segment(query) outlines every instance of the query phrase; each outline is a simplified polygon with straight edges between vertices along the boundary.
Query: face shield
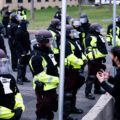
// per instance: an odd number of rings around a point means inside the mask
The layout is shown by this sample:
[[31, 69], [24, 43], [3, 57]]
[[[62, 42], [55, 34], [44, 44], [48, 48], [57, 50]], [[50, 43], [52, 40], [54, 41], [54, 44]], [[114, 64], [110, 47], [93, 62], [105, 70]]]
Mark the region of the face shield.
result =
[[76, 30], [74, 29], [70, 31], [70, 36], [72, 39], [76, 39], [74, 38], [78, 39], [79, 37], [79, 32]]
[[12, 70], [10, 62], [8, 58], [3, 58], [1, 59], [0, 60], [0, 74], [11, 74]]
[[83, 24], [87, 23], [88, 21], [89, 20], [85, 17], [86, 18], [80, 18], [80, 23]]
[[73, 21], [73, 26], [80, 26], [80, 24], [81, 26], [80, 21]]
[[50, 44], [52, 48], [57, 48], [57, 44], [55, 39], [52, 37], [50, 39], [49, 37]]
[[104, 32], [104, 28], [103, 27], [99, 25], [99, 26], [96, 27], [96, 32], [100, 33]]

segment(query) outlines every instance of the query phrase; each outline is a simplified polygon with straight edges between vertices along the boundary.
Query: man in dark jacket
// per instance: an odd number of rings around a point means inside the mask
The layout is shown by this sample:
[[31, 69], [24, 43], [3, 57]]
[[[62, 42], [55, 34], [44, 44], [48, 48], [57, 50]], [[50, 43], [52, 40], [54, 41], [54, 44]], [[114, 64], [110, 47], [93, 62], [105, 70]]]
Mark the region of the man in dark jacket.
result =
[[4, 32], [4, 25], [0, 23], [0, 49], [4, 50], [6, 54], [6, 49], [4, 44], [4, 40], [3, 36]]
[[61, 19], [62, 15], [61, 17], [62, 7], [60, 6], [59, 5], [58, 10], [55, 15], [54, 18], [56, 18], [60, 20], [61, 22]]
[[[111, 77], [110, 75], [110, 71], [108, 72], [104, 72], [106, 71], [102, 70], [101, 71], [97, 73], [97, 77], [99, 81], [100, 82], [102, 87], [115, 98], [115, 120], [120, 120], [120, 91], [119, 93], [120, 89], [120, 47], [114, 47], [113, 49], [112, 47], [111, 54], [111, 58], [113, 63], [113, 67], [114, 65], [117, 69], [117, 75], [116, 73], [115, 77]], [[112, 87], [105, 82], [105, 80], [107, 80], [115, 86]]]
[[8, 26], [8, 41], [11, 54], [11, 58], [12, 68], [15, 73], [17, 71], [18, 59], [16, 50], [15, 41], [15, 33], [19, 26], [19, 19], [17, 15], [18, 14], [13, 13], [11, 14], [10, 15], [10, 24]]
[[8, 8], [9, 10], [9, 5], [7, 5], [5, 4], [2, 9], [1, 12], [2, 18], [2, 22], [5, 28], [5, 37], [8, 37], [7, 34], [8, 36], [7, 31], [7, 27], [9, 23], [9, 16], [11, 12], [9, 12]]
[[18, 69], [17, 82], [18, 84], [23, 85], [23, 82], [31, 82], [25, 77], [26, 71], [26, 67], [29, 63], [31, 48], [31, 44], [28, 31], [27, 30], [28, 21], [24, 20], [23, 19], [20, 23], [20, 26], [17, 30], [15, 34], [15, 44], [18, 56]]

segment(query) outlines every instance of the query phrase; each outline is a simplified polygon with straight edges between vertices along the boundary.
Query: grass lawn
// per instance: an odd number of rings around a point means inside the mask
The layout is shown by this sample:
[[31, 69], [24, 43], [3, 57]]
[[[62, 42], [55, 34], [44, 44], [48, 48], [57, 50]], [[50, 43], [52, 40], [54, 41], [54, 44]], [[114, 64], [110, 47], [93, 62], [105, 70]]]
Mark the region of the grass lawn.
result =
[[[103, 20], [112, 18], [112, 12], [109, 11], [109, 6], [105, 6], [102, 8], [100, 8], [92, 6], [83, 6], [82, 8], [82, 12], [87, 14], [89, 18], [90, 22], [90, 23], [97, 22], [102, 25], [106, 30], [108, 25], [109, 24], [113, 22], [111, 21], [103, 21]], [[57, 8], [49, 8], [45, 9], [39, 10], [37, 12], [35, 9], [35, 19], [34, 21], [30, 21], [30, 15], [30, 11], [27, 11], [28, 21], [29, 19], [30, 23], [29, 28], [31, 30], [46, 29], [49, 26], [50, 22], [54, 16], [54, 15], [57, 10]], [[67, 10], [67, 14], [73, 17], [73, 18], [77, 18], [79, 17], [78, 14], [78, 7], [68, 7]], [[120, 15], [120, 6], [117, 6], [117, 14]], [[0, 15], [0, 19], [1, 21], [1, 17]]]

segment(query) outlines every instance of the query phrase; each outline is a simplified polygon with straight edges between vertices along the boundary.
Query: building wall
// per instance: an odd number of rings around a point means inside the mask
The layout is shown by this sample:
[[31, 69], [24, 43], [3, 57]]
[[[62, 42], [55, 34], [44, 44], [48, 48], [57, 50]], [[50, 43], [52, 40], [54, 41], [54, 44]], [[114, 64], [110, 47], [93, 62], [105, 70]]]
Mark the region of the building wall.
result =
[[[34, 0], [34, 7], [37, 9], [41, 9], [41, 7], [45, 7], [46, 8], [50, 6], [53, 7], [61, 5], [61, 1], [57, 0], [54, 2], [54, 0], [49, 0], [49, 2], [45, 2], [45, 0], [41, 0], [41, 2], [37, 2], [37, 0]], [[12, 0], [12, 3], [9, 4], [10, 8], [10, 10], [17, 9], [17, 7], [19, 3], [17, 3], [17, 0]], [[23, 3], [22, 3], [24, 7], [28, 9], [29, 11], [31, 7], [31, 4], [27, 1], [29, 0], [23, 0]], [[78, 0], [68, 0], [68, 5], [71, 6], [73, 5], [77, 6], [78, 4]], [[6, 0], [0, 0], [0, 9], [2, 9], [3, 5], [6, 4]]]

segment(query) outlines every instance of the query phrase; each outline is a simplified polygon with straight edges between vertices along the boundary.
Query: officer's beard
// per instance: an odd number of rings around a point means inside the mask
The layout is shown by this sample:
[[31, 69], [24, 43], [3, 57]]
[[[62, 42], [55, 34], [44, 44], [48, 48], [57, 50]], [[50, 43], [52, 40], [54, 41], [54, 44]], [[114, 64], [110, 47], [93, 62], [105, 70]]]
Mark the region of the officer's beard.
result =
[[45, 44], [40, 44], [39, 42], [38, 46], [39, 48], [45, 50], [45, 51], [49, 51], [50, 50], [50, 46], [46, 46]]

